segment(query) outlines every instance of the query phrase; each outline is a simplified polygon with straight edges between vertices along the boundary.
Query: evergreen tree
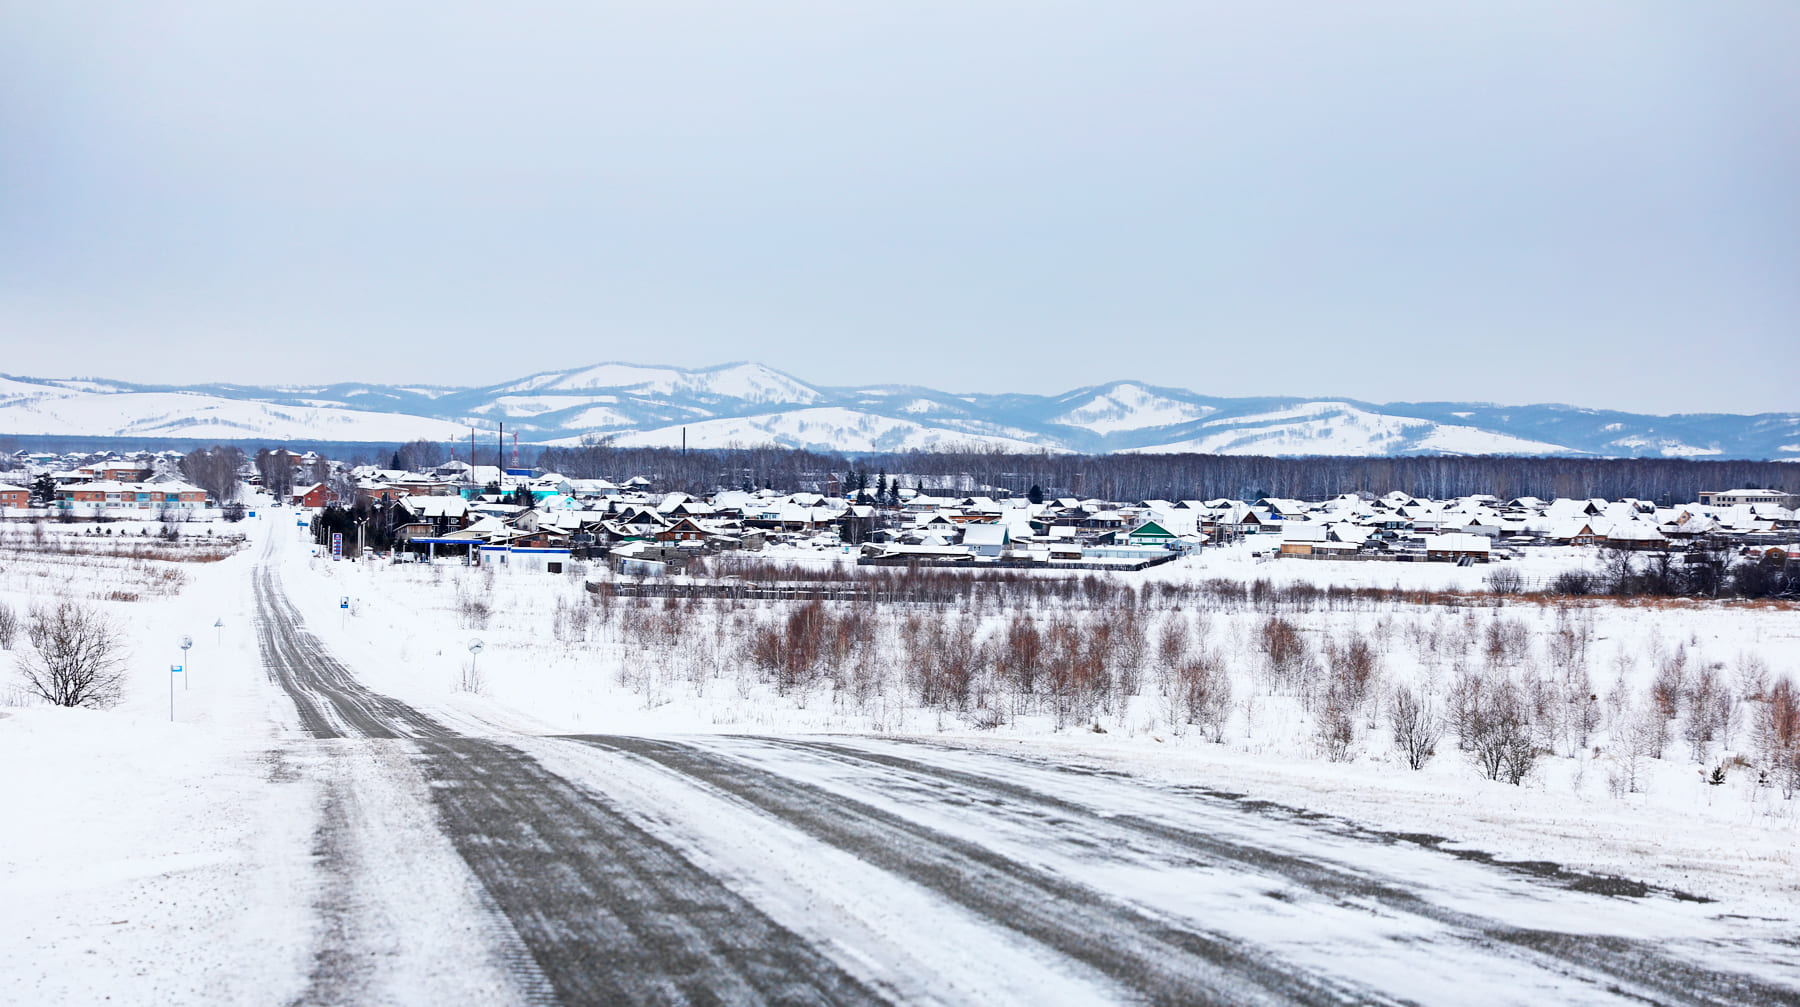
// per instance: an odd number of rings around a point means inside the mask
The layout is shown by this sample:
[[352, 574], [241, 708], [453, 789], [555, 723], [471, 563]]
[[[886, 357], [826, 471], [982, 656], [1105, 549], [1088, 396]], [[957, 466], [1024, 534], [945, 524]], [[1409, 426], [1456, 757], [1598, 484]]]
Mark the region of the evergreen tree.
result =
[[1040, 486], [1033, 483], [1028, 492], [1028, 502], [1034, 505], [1041, 505], [1044, 501], [1044, 495]]

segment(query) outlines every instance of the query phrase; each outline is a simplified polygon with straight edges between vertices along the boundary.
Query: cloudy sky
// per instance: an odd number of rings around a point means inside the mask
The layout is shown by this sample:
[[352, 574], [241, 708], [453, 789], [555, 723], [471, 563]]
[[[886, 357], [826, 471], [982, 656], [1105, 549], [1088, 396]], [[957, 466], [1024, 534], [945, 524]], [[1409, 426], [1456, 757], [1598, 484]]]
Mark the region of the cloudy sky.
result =
[[601, 360], [692, 365], [758, 360], [819, 384], [910, 382], [954, 390], [1053, 392], [1120, 377], [1216, 393], [1575, 403], [1654, 412], [1800, 410], [1800, 3], [1756, 2], [1335, 3], [1087, 2], [392, 4], [230, 3], [0, 4], [0, 372], [169, 382], [366, 380], [477, 384]]

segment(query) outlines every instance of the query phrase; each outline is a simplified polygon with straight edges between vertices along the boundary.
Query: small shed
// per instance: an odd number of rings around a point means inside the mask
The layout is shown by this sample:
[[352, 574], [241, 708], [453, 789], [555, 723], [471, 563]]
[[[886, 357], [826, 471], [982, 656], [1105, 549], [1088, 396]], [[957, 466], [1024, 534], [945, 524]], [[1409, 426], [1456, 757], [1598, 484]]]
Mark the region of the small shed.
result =
[[480, 561], [483, 566], [491, 565], [502, 570], [559, 574], [568, 569], [572, 559], [570, 550], [566, 548], [532, 547], [501, 545], [483, 545], [479, 551]]

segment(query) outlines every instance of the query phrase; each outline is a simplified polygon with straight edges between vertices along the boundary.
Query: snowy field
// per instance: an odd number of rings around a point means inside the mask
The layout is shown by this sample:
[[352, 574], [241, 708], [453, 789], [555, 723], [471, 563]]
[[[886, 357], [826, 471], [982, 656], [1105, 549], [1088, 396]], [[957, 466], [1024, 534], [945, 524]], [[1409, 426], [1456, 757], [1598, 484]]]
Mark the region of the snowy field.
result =
[[[1421, 772], [1410, 772], [1396, 751], [1377, 703], [1359, 711], [1345, 761], [1332, 761], [1320, 750], [1316, 714], [1299, 698], [1259, 686], [1259, 611], [1158, 611], [1146, 616], [1146, 650], [1137, 693], [1058, 729], [1054, 715], [995, 690], [963, 711], [920, 704], [908, 686], [908, 644], [898, 623], [911, 616], [965, 628], [999, 646], [1013, 613], [930, 608], [877, 616], [867, 677], [843, 670], [785, 690], [752, 665], [748, 635], [791, 614], [792, 602], [702, 602], [676, 611], [661, 601], [613, 601], [609, 615], [595, 610], [581, 574], [556, 576], [477, 571], [457, 565], [335, 564], [294, 550], [285, 580], [321, 637], [360, 658], [369, 685], [420, 705], [450, 704], [529, 731], [650, 734], [838, 732], [928, 736], [970, 746], [1079, 757], [1169, 782], [1200, 782], [1351, 819], [1474, 842], [1508, 859], [1552, 859], [1706, 895], [1781, 906], [1800, 896], [1800, 803], [1757, 781], [1755, 742], [1754, 679], [1800, 676], [1800, 611], [1769, 606], [1684, 604], [1388, 606], [1285, 614], [1316, 652], [1357, 636], [1371, 642], [1383, 683], [1428, 686], [1444, 701], [1459, 670], [1481, 670], [1496, 635], [1511, 649], [1499, 658], [1519, 668], [1544, 669], [1553, 642], [1575, 640], [1594, 722], [1582, 744], [1559, 730], [1520, 787], [1488, 780], [1448, 736]], [[1253, 560], [1247, 551], [1219, 550], [1123, 579], [1135, 584], [1228, 578], [1484, 593], [1484, 566]], [[1661, 758], [1628, 758], [1610, 730], [1647, 707], [1656, 673], [1678, 660], [1688, 675], [1708, 667], [1736, 697], [1720, 735], [1695, 752], [1674, 722]], [[1158, 630], [1170, 620], [1187, 625], [1191, 652], [1203, 645], [1221, 656], [1234, 684], [1219, 744], [1172, 712], [1155, 670]], [[1593, 549], [1538, 550], [1520, 564], [1530, 583], [1597, 562]], [[805, 550], [784, 558], [818, 568], [843, 562], [842, 554]], [[484, 643], [470, 675], [470, 640]], [[1718, 766], [1726, 767], [1722, 785], [1705, 779]], [[473, 598], [485, 599], [485, 615], [470, 611]]]
[[[111, 535], [89, 535], [90, 525], [44, 524], [41, 540], [28, 525], [0, 525], [0, 601], [22, 616], [34, 606], [70, 599], [114, 618], [126, 642], [123, 702], [108, 711], [28, 706], [11, 672], [15, 654], [29, 646], [21, 629], [9, 655], [0, 728], [0, 900], [0, 1000], [9, 1003], [98, 1003], [128, 988], [139, 1002], [259, 1002], [266, 990], [293, 987], [308, 966], [310, 911], [307, 889], [315, 794], [267, 760], [283, 716], [259, 668], [245, 583], [251, 559], [231, 526], [183, 525], [184, 541], [160, 542], [155, 521], [105, 524]], [[184, 659], [181, 636], [192, 638], [184, 681], [168, 671]], [[170, 721], [172, 677], [175, 719]]]
[[[1339, 819], [1343, 831], [1424, 834], [1507, 861], [1546, 861], [1712, 900], [1709, 915], [1788, 919], [1800, 895], [1800, 804], [1758, 780], [1757, 699], [1768, 681], [1800, 675], [1800, 613], [1790, 607], [1710, 604], [1556, 606], [1485, 599], [1482, 567], [1257, 560], [1246, 551], [1216, 551], [1116, 581], [1157, 587], [1125, 617], [1116, 601], [983, 599], [968, 604], [826, 608], [841, 642], [799, 669], [757, 652], [793, 622], [799, 603], [598, 599], [583, 583], [596, 569], [555, 576], [438, 566], [336, 563], [317, 556], [289, 510], [165, 543], [149, 521], [93, 536], [79, 526], [0, 526], [0, 601], [20, 612], [65, 597], [115, 616], [130, 646], [124, 701], [106, 712], [32, 706], [11, 678], [0, 698], [0, 898], [0, 1002], [94, 1002], [127, 989], [129, 1002], [290, 1002], [307, 989], [321, 928], [349, 925], [333, 906], [413, 901], [449, 911], [395, 916], [385, 937], [402, 969], [380, 1000], [499, 987], [500, 963], [447, 960], [459, 933], [491, 927], [492, 913], [446, 839], [433, 829], [417, 771], [358, 742], [297, 747], [294, 705], [265, 675], [255, 636], [251, 568], [268, 555], [309, 629], [373, 689], [470, 730], [499, 735], [766, 736], [866, 735], [905, 739], [1133, 776], [1154, 788], [1224, 791]], [[1487, 778], [1449, 732], [1420, 771], [1410, 771], [1393, 744], [1384, 699], [1397, 686], [1429, 695], [1446, 714], [1458, 681], [1474, 676], [1552, 679], [1566, 701], [1578, 670], [1585, 719], [1553, 716], [1537, 737], [1543, 751], [1518, 786]], [[1091, 642], [1106, 624], [1108, 687], [1068, 698], [1006, 679], [1009, 634], [1026, 614], [1044, 634]], [[1328, 610], [1228, 604], [1191, 586], [1213, 578], [1464, 592], [1479, 603], [1368, 602]], [[430, 864], [431, 891], [328, 892], [313, 870], [322, 836], [342, 834], [352, 857], [370, 865]], [[1664, 725], [1660, 759], [1640, 754], [1655, 681], [1674, 667], [1689, 693], [1704, 671], [1727, 693], [1711, 738], [1686, 730], [1692, 702]], [[1325, 682], [1359, 640], [1375, 676], [1335, 744], [1322, 736]], [[1202, 663], [1226, 676], [1229, 696], [1197, 717], [1171, 667]], [[1263, 641], [1274, 618], [1295, 630], [1312, 685], [1277, 675]], [[921, 698], [942, 667], [929, 649], [966, 650], [972, 669], [959, 698]], [[1555, 549], [1521, 561], [1529, 582], [1596, 562], [1592, 552]], [[825, 568], [841, 553], [772, 551], [767, 558]], [[182, 634], [193, 638], [170, 718], [170, 673]], [[655, 782], [619, 776], [617, 785], [645, 800]], [[548, 766], [574, 757], [536, 742]]]

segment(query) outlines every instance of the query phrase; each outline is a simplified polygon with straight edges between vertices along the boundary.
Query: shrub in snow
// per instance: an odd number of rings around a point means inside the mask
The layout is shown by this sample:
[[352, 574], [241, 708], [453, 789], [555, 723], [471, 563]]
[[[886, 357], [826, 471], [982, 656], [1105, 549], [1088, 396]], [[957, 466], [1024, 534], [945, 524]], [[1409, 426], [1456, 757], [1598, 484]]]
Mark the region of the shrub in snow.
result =
[[1524, 577], [1518, 569], [1508, 566], [1495, 566], [1487, 572], [1484, 579], [1489, 591], [1496, 596], [1521, 594], [1524, 589]]
[[1435, 753], [1435, 748], [1442, 735], [1443, 723], [1432, 706], [1429, 694], [1402, 687], [1395, 689], [1389, 700], [1388, 709], [1389, 721], [1396, 747], [1405, 759], [1410, 769], [1419, 771]]
[[1509, 678], [1477, 679], [1471, 693], [1465, 698], [1464, 743], [1473, 761], [1487, 779], [1501, 780], [1518, 786], [1535, 765], [1538, 750], [1533, 728], [1531, 704], [1519, 685]]
[[1218, 743], [1224, 740], [1224, 730], [1230, 714], [1232, 698], [1232, 684], [1223, 660], [1216, 651], [1206, 650], [1180, 663], [1175, 670], [1172, 694], [1176, 699], [1176, 714], [1180, 722], [1200, 726], [1210, 741]]
[[1318, 666], [1309, 646], [1294, 623], [1278, 616], [1270, 616], [1261, 626], [1258, 635], [1258, 646], [1262, 656], [1268, 687], [1272, 693], [1295, 696], [1308, 701], [1315, 692]]
[[1317, 734], [1321, 750], [1327, 760], [1333, 762], [1345, 762], [1350, 760], [1355, 737], [1354, 721], [1346, 705], [1340, 700], [1334, 697], [1327, 702], [1318, 719]]
[[57, 706], [101, 708], [114, 705], [120, 697], [124, 673], [123, 642], [116, 626], [100, 612], [64, 600], [53, 607], [33, 609], [25, 626], [31, 649], [19, 659], [19, 671], [28, 691]]

